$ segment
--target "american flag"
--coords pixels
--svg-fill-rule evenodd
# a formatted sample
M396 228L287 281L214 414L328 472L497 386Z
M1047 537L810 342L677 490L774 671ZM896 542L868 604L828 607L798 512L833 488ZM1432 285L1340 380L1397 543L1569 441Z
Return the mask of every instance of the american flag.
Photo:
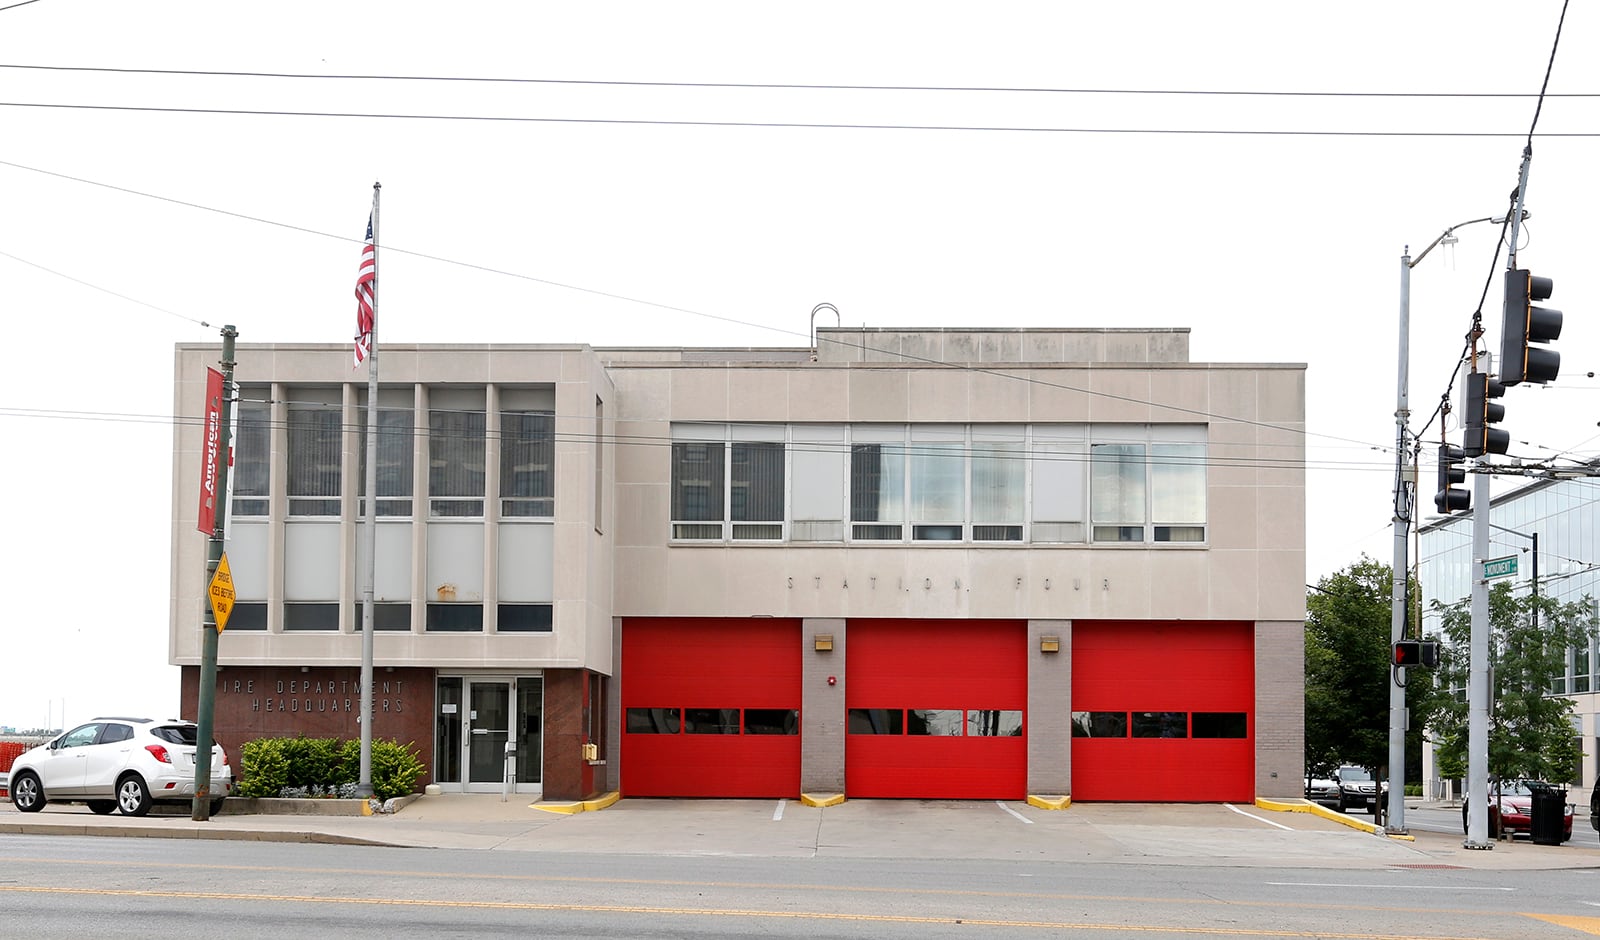
M355 292L358 302L357 329L354 348L354 363L358 367L370 352L375 319L375 291L376 267L372 217L370 213Z

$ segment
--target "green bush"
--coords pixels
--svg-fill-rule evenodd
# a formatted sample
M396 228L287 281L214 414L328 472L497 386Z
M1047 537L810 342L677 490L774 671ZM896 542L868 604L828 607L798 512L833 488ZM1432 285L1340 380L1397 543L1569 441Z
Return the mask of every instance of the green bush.
M360 741L328 738L313 739L301 736L293 738L264 738L246 742L241 749L240 779L235 783L234 794L241 797L278 797L286 791L330 796L359 782ZM385 800L411 793L426 770L412 743L402 745L392 740L373 740L371 755L371 772L374 797Z
M384 800L409 794L427 770L413 749L414 743L401 745L396 741L375 741L371 745L371 777L375 797Z
M341 782L343 776L340 758L339 741L327 738L308 738L300 736L292 739L283 739L290 763L287 787L311 790L327 787L331 783Z
M245 742L241 749L240 779L235 782L234 795L247 798L274 797L289 783L290 761L285 744L286 739L266 738Z

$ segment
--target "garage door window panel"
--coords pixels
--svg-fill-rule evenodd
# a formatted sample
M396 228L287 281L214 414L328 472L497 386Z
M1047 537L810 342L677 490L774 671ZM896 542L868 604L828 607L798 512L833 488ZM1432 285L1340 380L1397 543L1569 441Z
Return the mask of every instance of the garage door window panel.
M1188 738L1188 715L1184 712L1132 712L1131 733L1132 738Z
M1126 712L1088 711L1073 711L1072 716L1072 737L1114 738L1128 738L1128 717Z
M1019 710L976 709L967 711L966 726L966 735L976 737L1020 737L1023 733L1023 712Z
M679 734L681 725L679 708L627 708L626 713L626 731L631 734Z
M799 735L798 709L744 709L744 734L749 735Z
M908 735L919 736L962 736L964 727L964 712L959 709L908 709L905 727Z
M684 731L688 734L738 735L740 731L740 717L738 709L723 709L689 708L684 711Z
M1248 721L1246 712L1195 712L1192 717L1192 737L1199 739L1242 739L1248 737Z
M903 709L876 709L855 708L848 711L848 730L850 734L871 735L903 735L905 729Z

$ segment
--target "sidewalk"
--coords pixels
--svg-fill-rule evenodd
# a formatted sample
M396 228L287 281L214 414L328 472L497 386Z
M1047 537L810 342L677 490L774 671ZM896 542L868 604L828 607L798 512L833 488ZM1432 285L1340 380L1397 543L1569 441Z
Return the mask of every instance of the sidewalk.
M1535 845L1525 840L1496 843L1492 850L1465 850L1460 834L1413 830L1407 840L1352 829L1363 817L1340 820L1304 812L1276 812L1251 805L1191 804L1075 804L1065 810L1041 810L1021 802L857 800L823 808L776 800L622 800L602 811L570 815L541 809L525 797L503 800L497 795L451 794L419 797L393 813L371 816L223 814L198 823L185 812L157 810L142 818L94 814L81 805L49 805L41 813L21 814L8 802L0 803L0 835L60 835L265 841L447 849L682 855L748 855L800 857L950 857L1105 863L1359 869L1404 867L1503 870L1600 869L1600 848ZM1458 805L1408 801L1408 807L1454 808Z

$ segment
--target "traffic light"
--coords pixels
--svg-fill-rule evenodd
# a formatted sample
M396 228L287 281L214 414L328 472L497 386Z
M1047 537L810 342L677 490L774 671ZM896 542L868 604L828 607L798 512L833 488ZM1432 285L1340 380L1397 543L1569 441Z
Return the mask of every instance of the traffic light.
M1438 488L1435 498L1435 504L1438 512L1442 514L1469 510L1471 503L1471 494L1464 489L1454 489L1453 485L1465 482L1465 469L1462 463L1465 457L1463 449L1449 444L1440 444L1438 455Z
M1438 663L1438 643L1430 641L1402 640L1396 642L1393 647L1393 665L1398 666L1410 666L1435 667Z
M1509 432L1488 426L1503 420L1505 407L1488 399L1501 397L1504 393L1503 385L1486 373L1471 373L1466 376L1466 423L1463 434L1463 454L1467 457L1480 457L1486 453L1505 454L1509 445Z
M1553 281L1548 278L1536 277L1526 270L1517 269L1505 271L1504 309L1501 340L1500 383L1507 387L1524 382L1543 384L1555 380L1560 369L1560 354L1554 350L1529 344L1554 342L1560 336L1563 318L1560 310L1533 306L1533 302L1549 299L1553 291Z

